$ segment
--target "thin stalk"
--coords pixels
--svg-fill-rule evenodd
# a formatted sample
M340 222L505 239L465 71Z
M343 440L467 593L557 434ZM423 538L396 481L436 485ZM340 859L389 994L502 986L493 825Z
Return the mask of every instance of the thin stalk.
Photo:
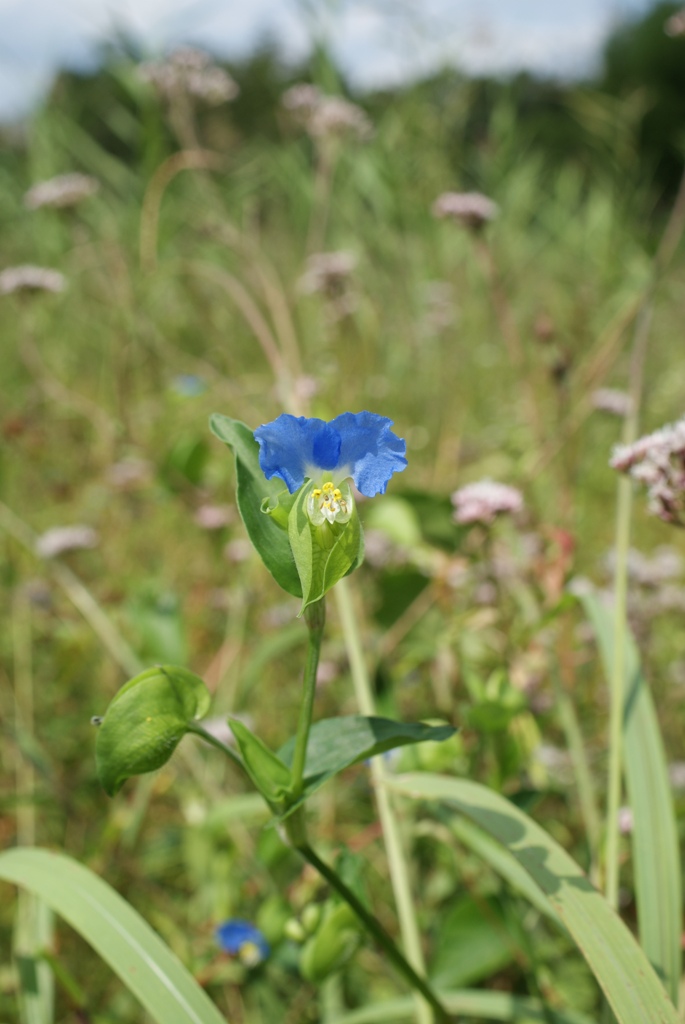
M616 525L616 563L614 587L613 659L610 682L609 758L605 858L605 893L608 901L614 908L618 908L620 835L619 822L622 788L623 725L625 696L625 676L626 620L628 576L628 557L632 501L632 483L630 478L621 476L618 482ZM645 359L652 317L654 285L647 292L644 304L637 319L630 368L630 384L631 410L624 423L623 442L629 444L636 438Z
M31 620L30 605L25 597L20 594L14 598L12 612L14 663L14 688L16 763L16 787L17 803L16 824L18 845L32 846L36 843L35 786L35 773L30 754L23 750L23 738L34 739L34 695L31 650Z
M409 871L401 840L399 826L391 804L389 792L384 784L386 775L382 759L378 757L372 759L370 767L387 855L392 885L399 918L403 943L407 958L413 970L425 976L425 965L416 915L411 889ZM349 661L357 703L362 714L369 716L376 712L357 622L347 579L341 579L334 590L342 626L344 641ZM432 1024L433 1017L430 1006L435 1007L434 1001L416 999L416 1018L419 1024Z
M414 989L421 993L426 1002L435 1012L435 1018L438 1024L448 1024L450 1018L442 1004L425 979L414 968L398 948L373 915L331 867L320 859L312 847L305 843L297 847L300 854L328 883L345 901L354 911L381 948L396 969Z
M312 721L317 673L326 615L325 597L305 609L304 616L309 632L309 641L303 679L303 699L301 704L291 771L292 779L292 799L297 801L303 792L307 747Z
M602 824L598 807L595 787L589 765L579 721L573 701L556 672L552 672L552 677L559 720L564 733L572 763L582 816L590 850L590 878L597 885L599 851L601 847Z
M218 749L223 753L237 766L243 771L245 770L243 763L239 756L229 745L225 744L220 740L207 731L198 722L192 722L187 726L188 731L204 739L208 744Z

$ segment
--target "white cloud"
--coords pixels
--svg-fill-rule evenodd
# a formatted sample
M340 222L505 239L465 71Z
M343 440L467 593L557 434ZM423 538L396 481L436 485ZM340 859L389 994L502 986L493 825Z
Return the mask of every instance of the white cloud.
M0 21L4 27L0 43L0 120L24 113L60 66L83 67L93 63L100 43L122 29L157 51L188 41L202 45L222 56L243 56L265 35L277 41L287 59L300 59L307 53L314 28L327 39L338 62L358 89L395 85L450 63L472 73L503 73L522 67L546 73L568 75L585 71L597 54L614 17L648 7L648 0L576 0L571 4L553 4L546 0L341 0L336 7L303 5L296 0L30 0L0 0Z

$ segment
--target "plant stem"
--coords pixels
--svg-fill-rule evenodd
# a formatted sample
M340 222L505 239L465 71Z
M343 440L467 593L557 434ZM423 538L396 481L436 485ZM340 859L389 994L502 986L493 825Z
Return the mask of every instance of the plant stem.
M346 885L333 868L320 859L314 850L305 843L297 847L303 858L317 871L354 911L370 933L381 947L397 970L409 983L412 987L420 993L435 1012L438 1024L448 1024L450 1018L440 1001L427 982L413 967L398 948L373 915L350 888Z
M229 757L231 761L245 771L243 763L237 753L229 746L208 732L198 723L194 722L188 724L188 731L193 733L199 736L209 744L220 750Z
M14 678L16 774L16 793L17 801L16 824L18 845L33 846L36 842L35 775L31 752L24 745L34 740L34 695L31 650L31 609L26 597L19 592L13 601L12 616L14 656Z
M291 772L292 780L292 799L297 800L302 794L304 787L304 778L308 740L312 722L317 673L326 615L325 598L319 600L305 608L304 616L309 632L309 641L303 679L303 698L300 710Z
M389 792L385 786L385 770L381 757L371 759L371 771L388 860L391 880L399 917L403 943L409 963L418 974L425 974L425 966L414 904L412 897L408 867L402 846L399 826L391 805ZM341 579L334 590L338 608L358 706L362 714L369 716L376 713L357 622L347 579ZM431 1024L433 1016L427 1004L417 999L416 1016L419 1024ZM431 1006L435 1006L434 1002L428 1000Z

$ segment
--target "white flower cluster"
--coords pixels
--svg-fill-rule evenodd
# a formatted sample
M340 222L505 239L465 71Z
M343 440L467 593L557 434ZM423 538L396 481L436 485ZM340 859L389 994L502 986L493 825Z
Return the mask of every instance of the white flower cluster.
M373 126L363 109L342 97L326 95L316 86L302 83L289 88L282 96L282 104L299 122L313 139L321 140L332 138L354 138L358 141L368 141L374 134Z
M356 257L352 252L340 250L331 252L311 254L307 259L305 272L299 282L299 290L306 294L322 293L330 297L336 297L344 287L347 280L356 266Z
M97 192L100 186L98 181L93 177L79 173L67 173L36 184L27 191L24 196L24 205L29 209L34 210L42 207L61 208L73 207Z
M62 527L54 527L48 530L39 537L36 542L36 553L45 559L53 558L67 551L85 549L91 549L97 546L99 542L99 535L93 528L86 525L75 525Z
M455 509L454 518L458 524L467 524L475 522L492 523L498 514L516 514L523 509L523 498L518 489L488 479L466 485L453 493L451 499Z
M592 396L592 405L596 410L606 412L617 417L623 418L629 415L632 405L630 395L623 391L617 389L607 388L600 388L593 392Z
M666 21L664 28L666 34L672 37L681 36L685 35L685 7L683 9L677 12Z
M167 100L180 93L185 93L210 105L215 106L233 99L239 94L239 87L232 77L222 68L214 64L208 54L196 48L185 47L171 53L167 59L146 61L140 65L138 71L141 78L155 87Z
M674 424L669 425L639 439L632 444L616 446L610 461L611 468L628 474L648 488L649 510L664 521L676 525L685 526L685 417Z
M356 256L348 251L342 250L324 253L313 253L307 258L305 271L298 282L298 289L303 294L321 294L327 302L327 313L330 320L334 322L351 315L357 309L357 299L350 280L357 261Z
M460 193L456 192L447 192L440 195L435 201L432 208L433 215L439 219L452 218L471 229L479 229L498 215L500 209L496 203L481 193L473 192Z
M8 268L0 273L0 295L24 291L29 292L45 291L54 293L58 293L64 290L67 281L62 274L57 271L32 265L21 265Z

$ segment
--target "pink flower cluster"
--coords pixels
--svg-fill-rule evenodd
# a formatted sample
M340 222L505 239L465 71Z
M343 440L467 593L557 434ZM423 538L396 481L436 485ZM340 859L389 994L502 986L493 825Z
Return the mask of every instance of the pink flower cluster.
M282 104L297 119L312 138L318 140L338 137L355 138L359 141L368 141L374 134L373 126L363 109L342 97L326 95L316 86L302 83L289 88L282 96Z
M45 291L55 293L62 292L66 285L66 280L62 274L57 271L32 265L21 265L8 268L0 272L0 295L18 292L36 292Z
M154 86L160 94L169 99L180 92L214 106L234 99L239 94L239 87L232 77L222 68L214 64L210 56L203 51L192 47L184 47L173 52L165 60L153 60L142 63L138 70L140 78Z
M666 522L685 527L685 416L674 424L665 426L654 432L639 439L632 444L616 446L610 461L611 467L630 476L647 487L650 511Z
M477 522L492 523L498 514L516 514L523 509L523 499L521 493L513 487L489 480L483 480L462 487L452 494L452 503L455 508L454 518L458 524L467 524Z
M43 207L48 207L61 209L75 206L96 193L100 186L98 180L90 176L75 172L58 176L38 183L31 187L24 195L24 205L29 209L34 210Z
M496 203L481 193L473 192L462 193L452 192L447 192L440 195L435 201L432 208L433 215L439 219L452 218L471 229L479 229L498 215L499 208Z

